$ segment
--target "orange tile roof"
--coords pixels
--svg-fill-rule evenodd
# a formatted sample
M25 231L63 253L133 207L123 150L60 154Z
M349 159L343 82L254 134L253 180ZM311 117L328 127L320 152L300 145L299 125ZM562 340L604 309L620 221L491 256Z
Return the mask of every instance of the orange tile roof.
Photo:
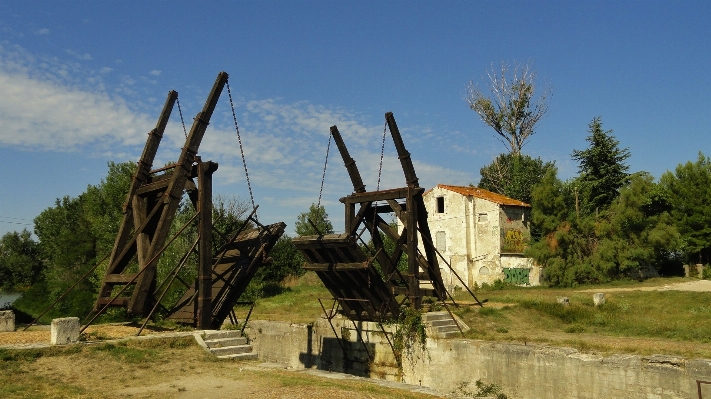
M458 186L438 184L437 187L449 190L465 196L471 196L483 199L502 205L530 207L530 205L520 201L487 190L472 186Z

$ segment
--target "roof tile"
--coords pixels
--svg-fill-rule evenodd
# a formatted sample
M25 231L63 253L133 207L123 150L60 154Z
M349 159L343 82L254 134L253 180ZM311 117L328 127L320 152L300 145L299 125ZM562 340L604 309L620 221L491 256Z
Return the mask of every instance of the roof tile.
M449 190L465 196L471 196L483 199L502 205L530 207L530 205L518 200L513 199L487 190L472 186L456 186L452 185L438 184L437 187Z

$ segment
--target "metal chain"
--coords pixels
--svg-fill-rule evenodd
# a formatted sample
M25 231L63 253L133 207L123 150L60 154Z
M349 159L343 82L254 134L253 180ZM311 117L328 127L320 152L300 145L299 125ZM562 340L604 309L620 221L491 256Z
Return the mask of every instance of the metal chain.
M329 133L329 138L328 142L326 155L323 172L320 190L319 194L318 201L317 209L320 209L320 205L322 196L326 172L331 140L331 136Z
M184 132L186 140L188 136L187 134L186 127L184 121L182 112L179 100L176 96L176 99L180 116L182 125Z
M242 157L243 165L244 169L252 206L255 211L254 216L258 222L255 203L252 190L250 181L243 149L243 146L236 118L235 110L229 84L229 81L226 81L227 90L234 122L235 127L239 144L240 152Z
M386 121L384 126L382 142L381 151L380 163L378 177L377 186L376 191L379 191L379 185L380 187L382 168L383 164L384 152L385 141L386 135L387 125L387 121Z

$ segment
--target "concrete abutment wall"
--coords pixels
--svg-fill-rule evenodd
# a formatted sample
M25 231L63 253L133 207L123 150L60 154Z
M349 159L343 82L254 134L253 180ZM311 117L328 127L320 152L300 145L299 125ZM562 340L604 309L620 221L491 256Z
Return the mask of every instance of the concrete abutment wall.
M251 321L247 333L260 360L280 364L294 369L311 368L341 372L372 378L398 381L433 388L445 394L455 391L464 383L472 387L477 379L498 384L510 398L632 398L657 399L698 398L696 380L711 381L711 360L691 360L679 357L663 356L614 355L606 356L583 354L574 349L491 342L466 339L428 339L425 352L416 348L411 356L404 356L402 371L398 366L389 343L379 326L374 323L361 323L357 330L351 321L334 318L333 324L341 340L335 337L329 324L324 318L310 325L268 321ZM703 398L711 398L711 385L702 385ZM391 341L392 328L385 327ZM344 362L343 350L348 356Z

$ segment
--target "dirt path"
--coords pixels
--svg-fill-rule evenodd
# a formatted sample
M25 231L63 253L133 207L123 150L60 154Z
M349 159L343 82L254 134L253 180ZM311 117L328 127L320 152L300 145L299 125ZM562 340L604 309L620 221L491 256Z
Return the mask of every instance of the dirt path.
M698 280L696 281L692 281L680 283L669 284L669 285L645 287L631 287L609 288L601 288L582 290L575 292L613 292L636 291L666 291L670 290L683 291L706 292L711 292L711 280Z

